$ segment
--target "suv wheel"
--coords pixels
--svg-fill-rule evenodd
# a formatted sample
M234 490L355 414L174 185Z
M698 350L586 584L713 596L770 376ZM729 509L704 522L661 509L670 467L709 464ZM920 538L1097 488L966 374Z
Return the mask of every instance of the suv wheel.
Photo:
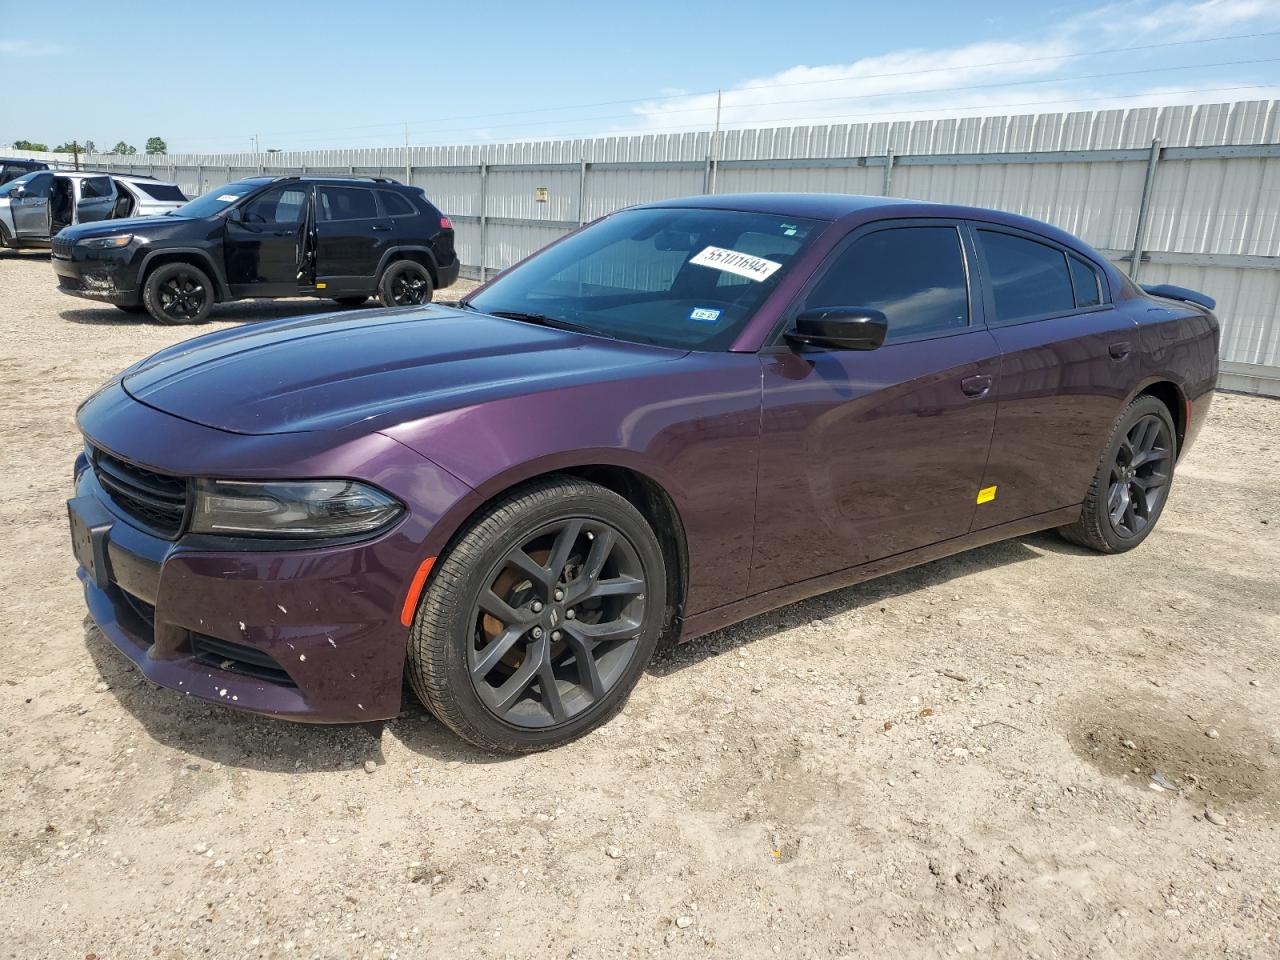
M666 576L662 552L652 529L632 504L606 488L564 475L532 483L509 494L480 517L439 561L418 609L409 644L409 677L416 694L436 717L470 743L495 752L524 753L565 744L602 724L619 711L647 665L665 624Z
M382 304L387 307L417 305L430 302L433 294L433 286L430 274L422 265L414 261L401 260L393 263L385 270L379 285L379 298Z
M158 322L166 324L192 324L202 322L206 319L214 300L212 282L204 271L190 263L171 263L160 266L148 278L144 286L143 301L147 311Z

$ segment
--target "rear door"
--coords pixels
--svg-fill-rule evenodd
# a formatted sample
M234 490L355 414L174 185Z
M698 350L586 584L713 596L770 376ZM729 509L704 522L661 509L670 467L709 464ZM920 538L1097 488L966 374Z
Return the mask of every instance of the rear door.
M316 186L316 282L333 295L348 293L372 293L375 287L377 269L383 253L389 248L394 238L392 219L382 211L372 188L361 185L321 185Z
M117 198L117 190L114 182L110 176L94 176L72 180L76 188L75 211L75 223L95 222L110 219L114 211Z
M983 487L996 487L995 498L980 508L975 519L975 530L1079 504L1084 498L1112 424L1135 381L1136 324L1113 306L1107 282L1098 264L1039 235L976 221L970 224L982 267L989 328L1003 352L997 422Z
M299 288L299 269L303 252L310 199L310 185L294 181L270 187L241 205L226 218L224 241L224 259L228 282L237 296L285 296L296 294Z
M41 173L24 182L22 196L15 196L12 190L9 194L16 236L20 238L43 239L49 237L49 202L55 175L51 173Z
M870 307L885 312L890 330L883 346L869 351L799 348L782 343L762 351L762 435L758 477L757 531L750 586L752 593L841 570L963 535L969 531L995 420L999 361L997 346L983 324L981 297L972 295L973 251L961 222L934 220L880 222L852 234L825 263L791 311L827 306Z

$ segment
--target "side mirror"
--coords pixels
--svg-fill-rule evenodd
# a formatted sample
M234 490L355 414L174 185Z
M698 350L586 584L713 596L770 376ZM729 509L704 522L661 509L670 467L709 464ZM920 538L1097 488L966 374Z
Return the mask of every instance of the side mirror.
M15 198L22 198L26 193L26 184L19 184L12 189L12 196Z
M862 307L830 307L805 310L797 316L794 329L784 334L790 343L848 350L873 350L882 345L888 330L888 322L885 314L878 310Z

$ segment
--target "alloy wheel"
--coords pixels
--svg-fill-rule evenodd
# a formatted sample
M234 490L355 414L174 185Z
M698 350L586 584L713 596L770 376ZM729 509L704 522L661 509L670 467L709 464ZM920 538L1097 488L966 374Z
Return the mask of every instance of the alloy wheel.
M1173 445L1170 430L1164 420L1152 413L1140 419L1127 431L1116 453L1110 473L1107 508L1111 526L1119 537L1130 538L1140 535L1158 514L1170 483Z
M391 279L391 295L393 303L398 306L405 305L417 305L427 302L429 295L429 284L426 279L405 270Z
M646 585L643 567L635 547L614 527L597 519L571 518L545 525L509 550L488 575L471 612L467 666L473 685L485 707L500 720L520 728L538 728L565 722L601 701L616 684L635 656L645 621Z
M181 321L194 319L204 307L207 291L199 279L193 275L185 273L178 273L168 279L158 289L161 310L167 317Z

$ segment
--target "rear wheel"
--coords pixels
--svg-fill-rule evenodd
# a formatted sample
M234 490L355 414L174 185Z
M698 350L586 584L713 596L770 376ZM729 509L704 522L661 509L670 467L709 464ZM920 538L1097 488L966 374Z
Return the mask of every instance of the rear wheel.
M362 306L369 298L367 296L346 296L342 297L336 297L332 299L341 306L350 308Z
M1140 544L1151 532L1163 511L1172 484L1176 454L1176 435L1169 409L1159 400L1150 396L1141 396L1131 403L1117 420L1077 521L1058 530L1069 541L1105 553L1125 552Z
M661 549L651 528L631 504L610 490L564 475L541 481L511 493L475 522L440 561L416 615L409 646L410 681L431 712L468 742L492 751L524 753L561 745L604 723L620 709L648 662L665 623L665 571Z
M182 262L164 264L151 273L144 286L143 303L148 313L161 324L191 324L203 322L207 317L214 300L214 291L209 277L199 268L189 263Z
M415 261L401 260L393 263L386 268L379 284L379 300L386 307L426 304L431 301L434 289L430 274L425 267Z

